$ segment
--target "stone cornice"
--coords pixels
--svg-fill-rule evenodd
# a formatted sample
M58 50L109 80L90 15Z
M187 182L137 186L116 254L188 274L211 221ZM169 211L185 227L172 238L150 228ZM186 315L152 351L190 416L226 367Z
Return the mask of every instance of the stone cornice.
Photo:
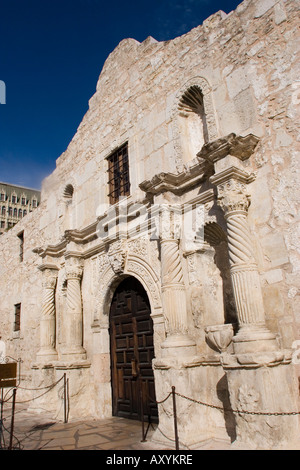
M59 257L63 255L65 251L68 241L64 239L57 244L55 245L48 245L45 247L38 247L33 250L33 252L44 258L47 256L54 257Z
M248 134L247 136L237 136L234 132L224 137L215 140L215 141L205 144L197 155L199 161L205 161L209 162L213 164L217 161L229 155L234 156L243 161L249 158L253 153L259 141L258 137L252 134Z
M210 181L211 183L216 185L221 184L229 180L234 179L239 181L239 182L247 184L253 182L255 179L255 174L253 173L249 173L241 169L234 166L232 166L222 171L217 174L210 177Z
M192 166L177 174L163 172L156 175L150 180L146 180L139 185L140 189L144 191L149 196L157 195L168 191L178 195L180 195L186 192L195 186L200 184L206 180L213 172L211 165L206 162L197 162Z
M252 134L245 136L241 136L231 133L224 137L215 140L209 143L205 144L197 155L198 162L193 161L191 164L186 166L185 170L177 174L163 172L155 175L152 179L143 181L138 187L145 192L148 197L160 194L168 191L178 195L183 194L189 190L207 180L213 173L213 167L214 163L229 155L236 157L242 161L248 159L254 151L259 141L258 137Z
M39 266L38 267L39 270L43 272L43 271L50 270L54 272L59 270L58 266L53 263L45 263Z

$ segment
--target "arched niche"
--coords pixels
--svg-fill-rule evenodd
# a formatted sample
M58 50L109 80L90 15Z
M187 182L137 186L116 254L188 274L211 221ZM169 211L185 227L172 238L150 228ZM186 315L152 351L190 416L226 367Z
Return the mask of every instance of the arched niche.
M219 137L213 104L211 87L206 79L202 77L195 77L186 83L177 93L174 102L172 111L173 133L177 168L180 172L184 164L194 159L204 144L213 141Z

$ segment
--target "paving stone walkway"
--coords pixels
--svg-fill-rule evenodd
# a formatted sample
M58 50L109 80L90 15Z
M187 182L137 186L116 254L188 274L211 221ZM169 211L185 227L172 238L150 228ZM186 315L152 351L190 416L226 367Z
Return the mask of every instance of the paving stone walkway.
M16 410L14 425L14 431L13 448L24 450L135 450L175 450L174 442L171 442L169 446L164 446L154 443L150 440L152 430L150 427L146 442L142 442L142 427L140 422L126 419L113 417L108 419L98 420L89 419L85 420L75 420L68 423L56 422L45 414L41 415L23 410ZM203 450L208 450L218 448L227 450L230 446L226 443L208 442L203 445ZM4 431L4 445L2 440L2 446L8 447L9 443L9 433ZM10 416L7 416L4 422L5 428L10 429Z
M17 409L15 416L14 429L13 450L100 450L109 451L118 450L123 451L158 450L175 451L175 446L173 441L167 446L160 445L151 441L151 432L154 431L150 429L146 442L142 442L142 427L140 422L126 419L113 417L108 419L98 420L91 419L83 420L75 420L68 423L59 422L54 420L45 414L39 414ZM197 450L234 450L230 443L225 441L210 440L202 444ZM3 429L0 448L7 448L9 444L9 433ZM3 423L5 428L10 429L10 415L7 415ZM296 450L300 450L300 446L290 448ZM181 446L179 450L190 450Z

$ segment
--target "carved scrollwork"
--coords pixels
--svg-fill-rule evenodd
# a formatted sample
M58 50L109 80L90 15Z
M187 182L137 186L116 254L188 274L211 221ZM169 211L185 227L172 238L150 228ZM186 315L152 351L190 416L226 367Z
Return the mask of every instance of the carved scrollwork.
M218 203L223 210L226 216L234 211L238 211L247 212L248 208L250 204L250 195L248 194L246 184L237 180L233 179L229 179L229 180L219 185L218 186Z

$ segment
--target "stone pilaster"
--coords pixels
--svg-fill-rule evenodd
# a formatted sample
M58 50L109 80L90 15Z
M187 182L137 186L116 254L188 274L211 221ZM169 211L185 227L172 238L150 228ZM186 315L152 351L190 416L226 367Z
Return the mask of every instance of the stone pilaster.
M43 273L43 279L42 283L43 287L43 292L42 309L40 327L40 349L37 355L38 360L44 362L52 361L57 359L56 342L56 319L55 296L55 292L57 280L57 267L47 267L43 265L39 268Z
M239 324L239 331L233 340L235 353L245 353L261 351L272 351L278 348L274 335L266 328L263 301L258 270L255 258L252 240L247 218L247 214L250 203L250 197L247 191L247 183L249 179L249 174L242 170L232 167L213 176L210 180L217 186L218 194L218 203L223 210L227 224L228 245L231 277Z
M75 261L69 259L66 267L67 289L67 302L65 328L65 346L63 354L65 359L86 359L86 352L83 346L83 316L82 305L81 282L83 271L82 266L78 264L77 260Z
M195 343L188 335L188 321L187 314L186 293L183 276L181 256L179 248L179 242L181 222L181 213L173 207L164 204L161 208L160 219L160 235L161 257L162 291L162 296L163 306L166 324L167 337L162 346L163 355L167 356L175 354L178 356L183 355L191 355L195 354Z

